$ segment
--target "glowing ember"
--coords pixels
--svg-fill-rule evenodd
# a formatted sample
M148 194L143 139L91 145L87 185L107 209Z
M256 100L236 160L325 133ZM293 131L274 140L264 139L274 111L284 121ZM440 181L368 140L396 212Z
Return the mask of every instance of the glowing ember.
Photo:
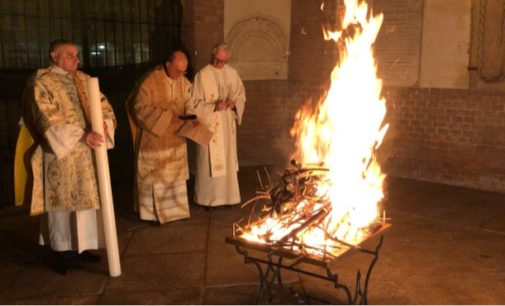
M344 246L351 247L361 242L379 221L380 212L379 203L383 197L382 186L384 175L375 159L374 151L379 147L388 127L383 121L386 113L385 101L381 96L382 81L376 77L376 64L373 56L372 47L383 20L383 14L367 17L368 7L365 2L360 3L356 0L345 0L346 11L342 21L342 31L326 33L325 38L337 41L340 46L340 60L331 73L331 85L325 98L318 102L315 109L307 105L301 108L296 115L296 122L290 133L297 139L297 149L293 157L302 164L295 169L286 171L283 184L270 190L267 197L271 200L270 214L247 226L241 230L240 237L256 242L277 245L314 254L329 253L337 257ZM282 200L272 198L286 193L291 195Z

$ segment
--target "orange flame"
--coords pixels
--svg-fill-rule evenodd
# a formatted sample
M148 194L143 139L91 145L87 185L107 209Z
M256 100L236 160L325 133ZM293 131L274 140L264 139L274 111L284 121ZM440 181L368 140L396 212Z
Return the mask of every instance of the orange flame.
M383 20L383 14L367 17L368 7L365 2L358 3L358 0L345 0L346 11L342 21L343 32L325 32L325 39L338 41L341 46L339 63L335 66L331 74L331 85L324 99L318 102L315 112L308 104L301 108L296 115L291 133L297 140L294 158L304 164L323 164L329 171L326 178L318 186L318 193L329 199L331 203L331 211L323 221L324 232L320 227L312 227L298 234L298 238L306 244L324 246L335 244L334 240L329 240L327 235L352 244L358 244L364 237L365 233L364 229L379 218L379 203L383 197L382 187L384 176L373 152L379 147L388 128L383 122L386 112L385 100L381 97L382 81L376 77L376 63L373 56L373 46ZM259 236L269 230L280 237L289 231L295 225L289 224L279 224L273 216L243 235L247 239L261 241ZM344 32L353 32L352 37L345 37Z

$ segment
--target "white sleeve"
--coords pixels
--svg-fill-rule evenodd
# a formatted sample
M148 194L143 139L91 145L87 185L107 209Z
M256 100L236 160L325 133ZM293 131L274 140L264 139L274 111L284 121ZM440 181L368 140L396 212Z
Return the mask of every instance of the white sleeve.
M115 144L114 138L115 134L115 132L114 123L112 119L106 119L104 120L108 128L107 129L107 135L105 135L106 146L108 150L114 148Z
M52 150L55 154L58 159L62 159L77 145L84 134L84 130L72 124L66 124L63 123L50 126L45 133L45 138L47 139L48 143Z
M242 121L242 119L245 107L246 98L245 89L242 81L238 73L235 73L234 77L233 88L233 93L232 98L236 101L236 105L234 110L235 118L237 121L238 125L241 125Z

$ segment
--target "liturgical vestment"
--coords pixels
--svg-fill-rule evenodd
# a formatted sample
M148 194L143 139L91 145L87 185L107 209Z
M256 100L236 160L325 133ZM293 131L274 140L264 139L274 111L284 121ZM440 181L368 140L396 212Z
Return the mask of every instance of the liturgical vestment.
M173 116L179 116L193 113L190 99L191 83L183 76L173 79L166 73L164 66L160 65L147 74L130 96L127 107L133 115L134 123L138 126L135 131L136 179L139 215L141 219L163 223L190 217L186 184L189 174L188 168L186 139L176 134L181 125L171 124Z
M25 121L30 122L36 134L34 138L38 140L31 161L33 176L33 183L31 207L31 215L45 213L41 227L40 243L50 245L53 250L58 251L98 249L103 241L103 233L101 229L101 218L99 218L100 201L93 149L80 140L89 126L89 118L84 109L88 104L87 85L88 75L79 71L71 74L56 66L50 66L49 68L39 69L26 87L24 98L26 105L32 111ZM108 127L108 134L104 136L108 149L114 146L115 117L111 106L104 95L100 95L104 120Z
M199 71L195 77L192 95L193 106L198 117L214 134L209 144L205 146L196 145L196 154L195 192L194 199L197 204L208 206L215 206L237 204L241 201L237 175L238 169L237 146L236 142L237 134L237 124L241 124L246 98L244 86L236 70L228 65L220 69L216 68L209 64ZM219 100L236 100L236 106L232 109L228 108L222 111L215 111L215 103Z

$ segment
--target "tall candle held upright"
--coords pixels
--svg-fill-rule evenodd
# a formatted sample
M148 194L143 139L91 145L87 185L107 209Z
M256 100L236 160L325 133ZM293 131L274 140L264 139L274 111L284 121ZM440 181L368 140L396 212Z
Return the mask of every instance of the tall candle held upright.
M112 195L109 167L106 144L104 143L95 150L97 171L103 221L107 255L110 276L116 277L121 275L121 271L119 255L117 235ZM88 95L89 99L89 109L90 119L93 131L104 136L103 119L98 78L90 78L87 82Z

